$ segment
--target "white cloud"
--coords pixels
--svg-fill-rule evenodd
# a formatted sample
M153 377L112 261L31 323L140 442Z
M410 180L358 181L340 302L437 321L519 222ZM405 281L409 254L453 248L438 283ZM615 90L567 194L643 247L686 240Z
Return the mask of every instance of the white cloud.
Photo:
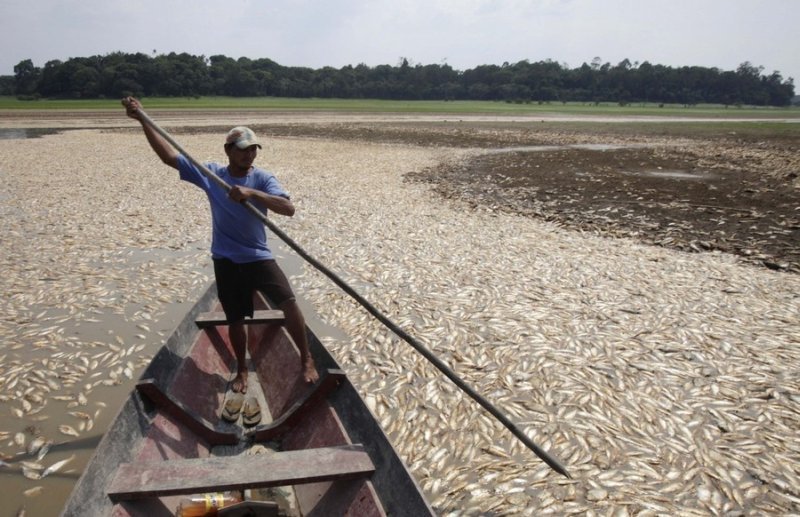
M49 60L118 52L186 52L199 55L223 54L230 57L269 58L286 65L318 67L325 66L396 64L402 56L421 64L448 62L453 68L464 69L483 64L551 59L575 68L597 56L613 65L624 59L674 66L693 65L733 69L744 61L800 79L800 50L795 25L800 16L800 2L793 0L571 0L415 0L235 0L231 3L208 0L132 0L124 2L93 0L41 0L37 2L6 0L0 6L0 74L12 74L14 65L29 57L39 67Z

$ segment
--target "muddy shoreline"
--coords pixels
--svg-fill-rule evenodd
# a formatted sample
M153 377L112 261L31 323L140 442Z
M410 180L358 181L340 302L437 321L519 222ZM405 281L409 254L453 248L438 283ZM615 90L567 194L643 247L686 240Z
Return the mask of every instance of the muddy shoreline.
M650 245L692 253L715 252L732 254L755 266L796 273L800 271L800 137L793 132L766 134L762 131L732 130L728 123L702 133L666 117L661 124L640 117L613 121L573 118L586 124L564 125L562 118L373 114L300 113L233 111L165 111L157 113L161 124L175 135L222 133L229 128L221 120L241 120L268 138L311 138L471 150L475 153L460 163L449 163L407 175L408 180L429 183L444 199L494 211L518 214L553 222L565 228L615 238L628 238ZM32 126L28 134L82 128L129 131L130 124L117 113L101 111L19 113L10 111L0 113L0 127Z
M259 164L274 171L297 202L297 216L275 220L288 234L427 346L509 415L531 439L568 465L573 480L558 477L425 362L319 273L305 266L290 270L292 282L324 324L338 331L323 338L361 394L372 402L377 419L439 513L465 515L759 513L785 513L796 509L798 417L798 280L793 268L718 250L673 251L674 242L642 246L645 237L667 229L685 241L699 213L734 201L708 196L756 177L752 191L783 195L796 207L796 142L782 136L767 140L723 134L707 136L659 133L654 126L573 128L536 121L408 119L321 115L292 117L154 117L199 160L220 160L225 123L252 125L266 138ZM4 178L3 276L0 287L10 297L0 327L0 412L4 415L2 459L9 463L37 438L90 447L168 333L169 310L190 301L209 278L207 203L197 189L180 183L150 150L137 126L117 114L116 118L11 120L0 116L0 128L70 129L36 139L0 140L0 173ZM7 506L39 515L56 513L86 462L85 449L52 450L36 465L1 470L12 497ZM623 213L622 208L660 206L680 217L679 223ZM58 475L39 478L47 467L74 454L78 455ZM764 240L778 241L794 222L766 227ZM693 202L685 193L690 185L705 185ZM766 213L778 204L773 197L759 205ZM602 230L582 229L582 224L603 222ZM640 224L650 233L631 235Z
M756 266L800 274L800 139L777 135L769 140L759 136L721 134L708 137L664 136L628 127L565 130L546 123L428 123L378 123L256 124L256 130L273 137L303 137L476 150L476 155L457 164L447 164L407 175L408 180L430 183L443 198L490 210L529 216L558 224L565 228L615 238L631 238L643 243L691 253L716 252L733 254ZM221 132L224 127L176 127L178 133Z

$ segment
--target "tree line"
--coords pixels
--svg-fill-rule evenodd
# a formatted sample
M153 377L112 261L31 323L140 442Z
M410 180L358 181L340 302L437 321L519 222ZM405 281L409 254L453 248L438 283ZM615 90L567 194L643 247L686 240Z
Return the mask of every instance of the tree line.
M402 57L396 65L325 67L317 69L283 66L269 59L231 58L220 54L209 57L173 53L150 56L145 53L117 53L49 61L40 69L28 58L14 67L14 76L0 77L0 94L15 95L21 99L58 98L119 98L126 95L177 97L218 96L250 97L267 96L285 97L354 98L401 100L486 100L516 102L572 102L659 103L788 106L794 97L793 78L784 79L778 71L765 75L762 68L745 61L734 71L695 66L672 67L645 62L633 63L626 59L614 66L597 58L574 69L552 60L482 65L459 72L447 64L414 64Z

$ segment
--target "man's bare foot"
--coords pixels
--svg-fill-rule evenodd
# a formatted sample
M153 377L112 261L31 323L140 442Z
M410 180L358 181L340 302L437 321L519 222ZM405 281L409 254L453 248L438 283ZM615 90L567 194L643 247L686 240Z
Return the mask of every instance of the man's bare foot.
M313 384L319 380L319 375L316 369L313 359L309 359L303 363L304 379L307 384Z
M236 377L231 381L231 390L234 392L241 393L243 394L247 392L247 371L243 371L237 373Z

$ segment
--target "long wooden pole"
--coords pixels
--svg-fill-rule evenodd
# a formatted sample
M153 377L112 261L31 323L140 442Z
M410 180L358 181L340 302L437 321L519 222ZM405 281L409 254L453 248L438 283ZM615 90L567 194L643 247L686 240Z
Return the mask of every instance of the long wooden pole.
M302 257L331 280L354 299L371 314L399 337L408 343L471 398L490 413L527 447L554 470L568 478L572 478L560 462L536 444L526 435L503 413L457 375L441 360L413 337L393 322L333 272L310 255L293 240L269 220L266 215L248 201L244 205L275 234ZM165 131L156 124L143 110L139 109L138 113L141 120L149 125L182 154L204 174L227 192L232 188L205 166L194 159Z

